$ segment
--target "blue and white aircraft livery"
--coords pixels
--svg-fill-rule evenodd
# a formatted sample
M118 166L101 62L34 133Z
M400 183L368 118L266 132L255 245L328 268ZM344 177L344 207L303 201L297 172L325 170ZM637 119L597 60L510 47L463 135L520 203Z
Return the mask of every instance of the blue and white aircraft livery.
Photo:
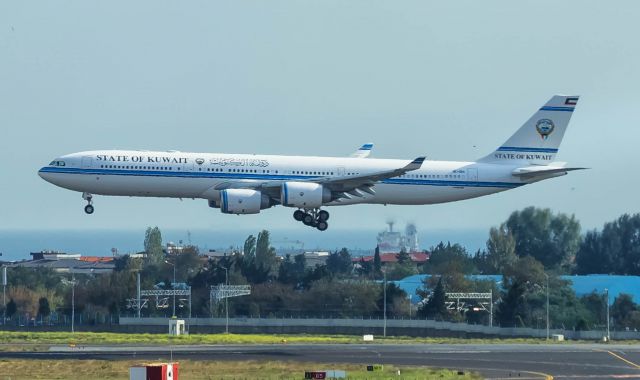
M103 195L206 199L210 207L217 208L228 214L256 214L265 209L279 205L296 209L293 215L296 220L322 231L328 228L329 213L322 207L358 204L380 204L419 205L449 202L484 196L566 174L570 171L584 168L567 167L566 163L554 161L559 147L579 97L556 95L534 114L517 132L495 151L475 162L441 161L430 161L421 156L411 160L367 158L374 144L365 144L349 157L280 156L274 155L190 153L176 151L160 152L125 150L87 151L61 156L39 170L38 174L45 180L60 187L80 192L87 203L84 210L88 215L94 212L93 195Z

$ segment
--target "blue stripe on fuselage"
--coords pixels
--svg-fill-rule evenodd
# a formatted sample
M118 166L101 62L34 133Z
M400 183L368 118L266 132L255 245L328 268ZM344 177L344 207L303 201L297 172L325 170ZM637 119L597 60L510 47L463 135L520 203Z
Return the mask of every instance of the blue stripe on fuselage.
M84 169L76 168L44 167L39 171L46 173L80 174L83 175L116 175L125 176L158 177L193 178L201 178L271 180L311 180L324 177L320 176L288 175L271 174L235 173L206 172L166 171L136 170L116 169ZM444 186L461 187L484 187L507 188L514 188L524 185L524 183L502 182L476 181L463 181L426 179L412 178L390 178L380 182L386 184L409 185Z

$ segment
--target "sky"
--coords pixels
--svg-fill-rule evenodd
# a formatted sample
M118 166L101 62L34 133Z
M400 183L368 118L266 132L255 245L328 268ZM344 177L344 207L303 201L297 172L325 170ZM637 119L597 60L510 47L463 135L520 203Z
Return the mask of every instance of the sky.
M363 205L332 208L328 238L348 240L348 230L383 230L387 220L416 223L422 234L440 230L486 230L505 221L511 212L531 205L577 216L585 230L598 228L622 214L638 212L636 155L640 132L640 44L640 2L562 1L242 1L93 1L31 2L6 0L0 6L0 230L84 230L143 229L151 225L174 230L249 231L287 229L290 240L309 228L293 221L290 209L279 207L255 215L239 216L225 215L202 200L149 199L95 196L96 213L85 216L81 194L58 188L38 178L37 170L59 155L95 149L136 149L236 153L346 156L366 142L375 142L373 157L410 159L423 154L434 160L474 160L494 150L556 92L582 96L556 159L592 169L483 198L431 206L395 206Z

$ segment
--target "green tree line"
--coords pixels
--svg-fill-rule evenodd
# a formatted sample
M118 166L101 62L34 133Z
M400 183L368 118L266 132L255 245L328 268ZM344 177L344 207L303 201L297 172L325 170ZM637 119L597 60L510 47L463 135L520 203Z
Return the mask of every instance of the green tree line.
M486 247L471 254L461 244L442 242L429 249L430 259L422 266L412 262L408 253L400 252L395 263L382 264L377 248L371 260L353 259L348 249L344 248L330 253L324 264L309 266L303 254L279 257L271 244L268 230L247 237L240 249L232 251L222 258L209 259L199 254L197 247L188 245L180 254L167 255L163 250L162 235L158 227L148 227L144 239L145 260L123 256L116 259L114 273L98 275L75 275L76 313L91 323L135 312L127 300L135 297L136 273L140 273L144 290L156 287L172 288L174 265L177 283L186 283L192 290L192 316L223 315L223 305L210 302L209 286L225 283L252 285L251 295L230 299L230 314L242 316L359 317L381 317L384 309L384 281L398 280L414 274L429 274L416 294L424 300L418 305L411 305L405 292L390 281L386 285L388 318L420 317L471 323L489 323L488 313L482 309L452 310L445 306L446 292L489 292L493 293L494 325L540 327L546 323L546 293L548 288L552 327L583 329L600 328L606 323L604 295L594 293L578 297L561 275L595 273L637 275L640 270L640 214L625 215L597 230L582 233L576 217L531 207L512 213L504 223L490 229ZM71 314L71 287L60 280L71 277L46 269L9 268L8 301L3 310L10 319L20 317L48 320ZM615 299L610 312L615 328L640 328L640 309L629 295L624 294ZM169 316L171 308L156 308L152 298L149 307L142 310L143 316ZM500 275L500 282L472 280L471 274ZM177 311L178 316L186 316L189 311L183 301Z

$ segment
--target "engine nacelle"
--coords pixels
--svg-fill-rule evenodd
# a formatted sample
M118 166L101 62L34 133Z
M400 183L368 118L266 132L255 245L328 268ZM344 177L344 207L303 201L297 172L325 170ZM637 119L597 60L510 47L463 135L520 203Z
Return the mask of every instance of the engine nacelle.
M258 191L250 189L227 189L220 191L221 202L220 203L221 212L229 214L255 214L259 213L261 209L265 209L271 207L271 202L268 196L265 195Z
M290 207L309 208L316 208L321 206L325 203L330 202L332 197L330 190L319 184L308 182L286 182L282 184L281 193L281 199L282 205Z

